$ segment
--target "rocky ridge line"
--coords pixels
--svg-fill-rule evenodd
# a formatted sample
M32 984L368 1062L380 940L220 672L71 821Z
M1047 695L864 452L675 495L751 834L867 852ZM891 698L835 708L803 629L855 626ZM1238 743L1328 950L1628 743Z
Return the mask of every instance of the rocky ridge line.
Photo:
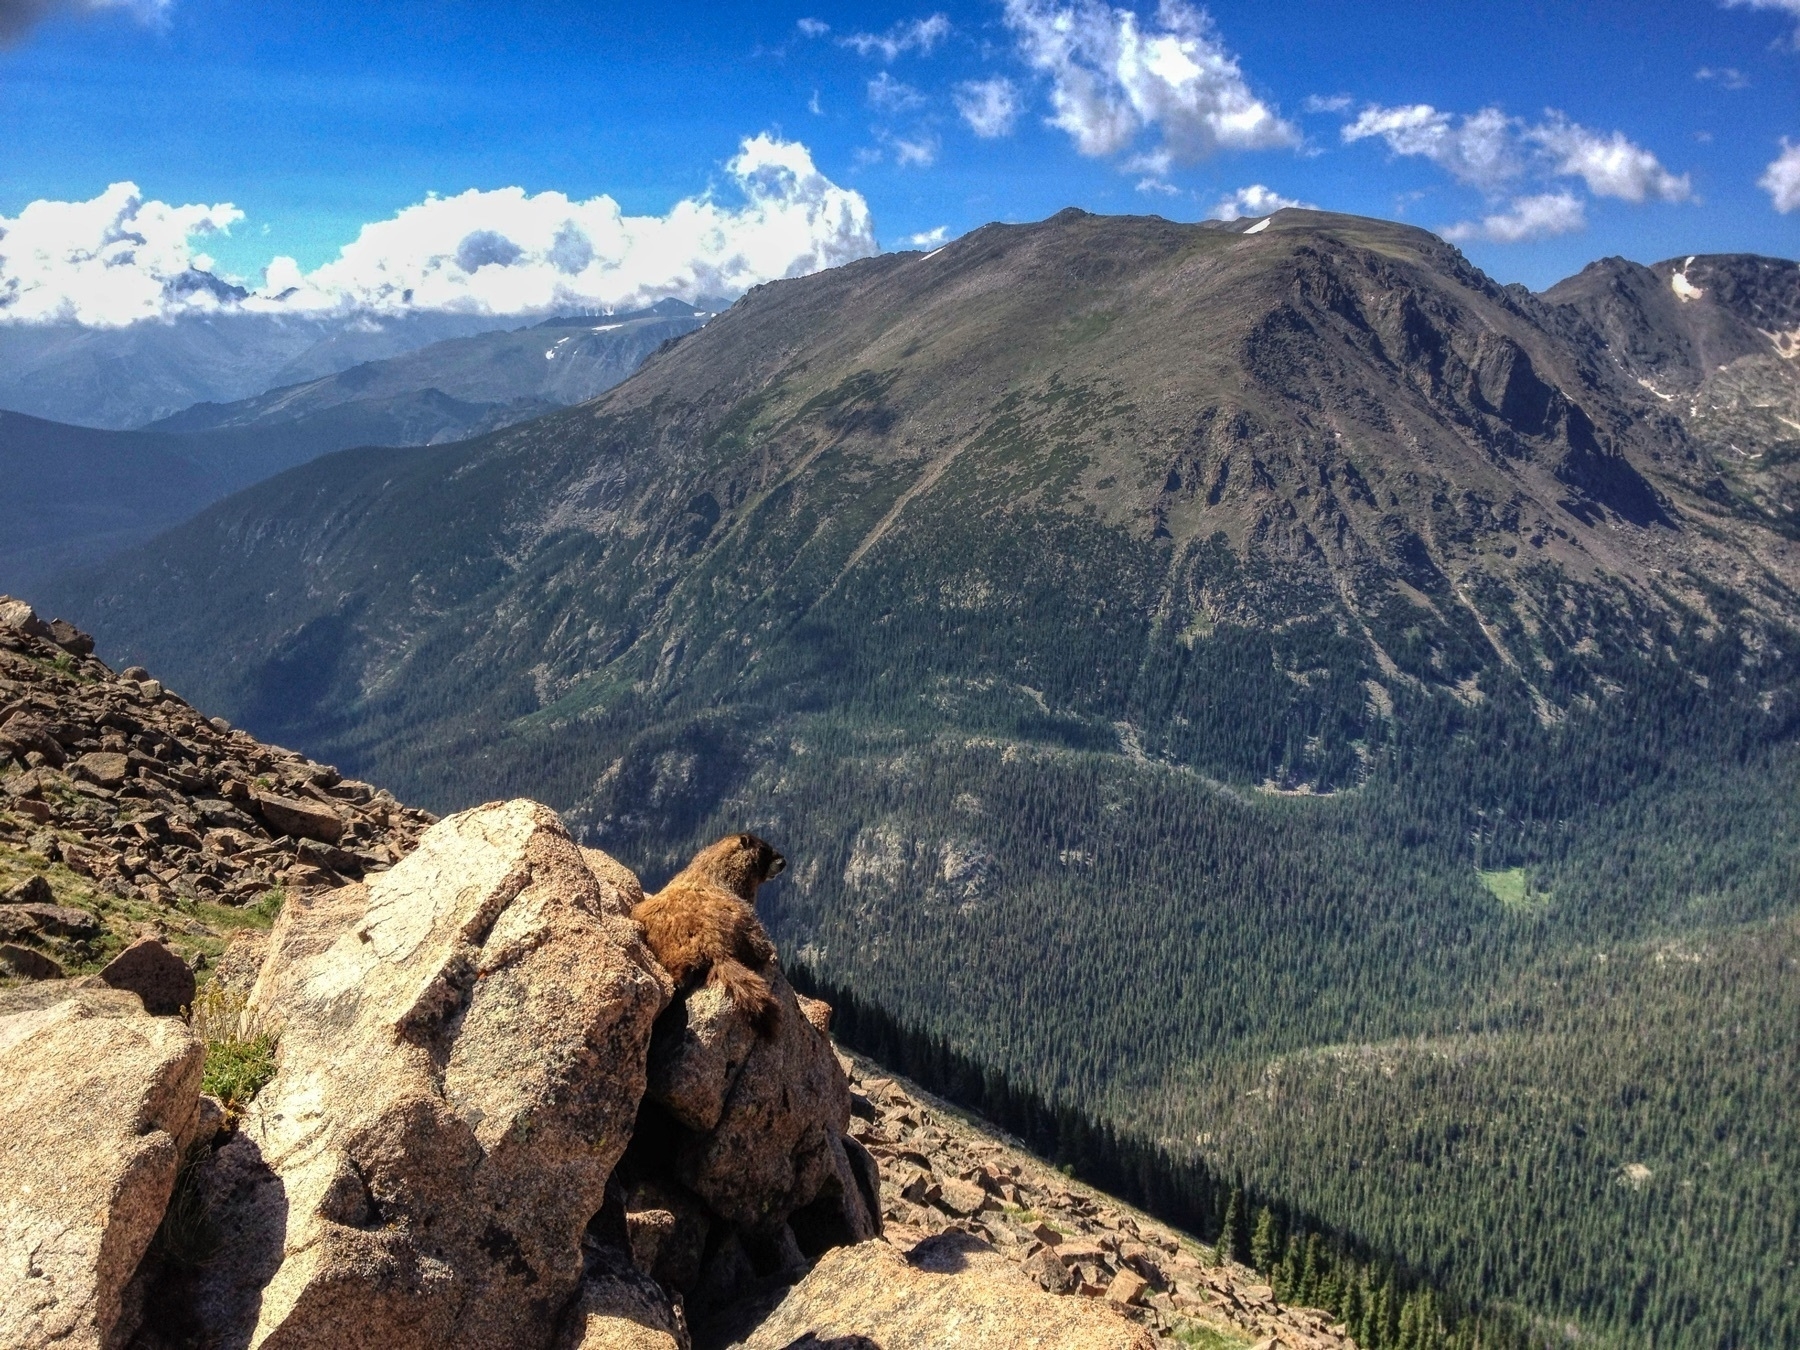
M1341 1350L1355 1345L1345 1327L1324 1311L1279 1303L1263 1276L1103 1193L1073 1180L957 1109L858 1055L844 1055L852 1085L853 1135L882 1164L885 1184L883 1217L889 1242L904 1247L957 1231L980 1241L1050 1292L1104 1302L1144 1325L1164 1348L1191 1345L1197 1330L1256 1344L1257 1350Z
M0 595L0 897L0 978L43 978L95 967L132 939L163 938L196 965L217 954L234 928L268 923L266 914L232 915L278 889L338 885L386 869L410 851L435 816L401 805L389 794L201 714L139 667L115 673L95 656L93 640L62 620L46 623L24 602Z

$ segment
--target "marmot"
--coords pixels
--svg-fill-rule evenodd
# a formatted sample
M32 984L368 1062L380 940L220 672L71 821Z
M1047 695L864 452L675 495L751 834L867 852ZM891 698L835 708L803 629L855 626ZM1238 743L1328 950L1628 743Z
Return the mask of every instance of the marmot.
M725 837L702 851L660 891L633 907L632 917L646 928L648 945L682 991L704 981L722 986L738 1009L765 1038L774 1035L780 1009L762 972L775 957L775 949L752 908L758 886L783 871L786 859L769 844L755 835L743 833Z

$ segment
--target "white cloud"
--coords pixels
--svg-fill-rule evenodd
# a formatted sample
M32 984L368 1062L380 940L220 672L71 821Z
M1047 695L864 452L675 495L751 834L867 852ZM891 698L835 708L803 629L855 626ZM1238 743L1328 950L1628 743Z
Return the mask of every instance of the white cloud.
M1730 67L1714 68L1704 66L1696 70L1694 78L1698 81L1704 82L1717 81L1727 90L1741 90L1750 87L1750 81L1740 70Z
M866 85L869 104L881 111L900 112L920 107L926 102L922 94L914 87L894 78L887 71L882 71Z
M218 308L222 297L204 285L195 288L193 240L227 230L244 217L232 204L174 206L145 198L135 184L122 181L88 202L33 201L13 220L0 215L0 320L11 322L71 321L100 326L113 326L184 311Z
M1552 112L1545 123L1525 130L1525 139L1539 145L1553 162L1552 172L1558 176L1583 178L1592 194L1640 204L1652 196L1667 202L1682 202L1692 198L1691 182L1687 175L1676 176L1664 168L1653 153L1631 142L1618 130L1608 136L1567 121L1561 114Z
M1601 133L1580 125L1551 109L1542 122L1530 126L1492 106L1462 117L1424 104L1394 107L1368 106L1340 132L1345 144L1379 137L1395 155L1426 158L1459 181L1494 196L1528 174L1543 178L1582 178L1591 193L1640 204L1653 197L1670 203L1692 199L1689 176L1670 173L1652 152L1630 141L1622 132ZM1555 193L1532 200L1550 200Z
M896 165L903 168L908 167L929 168L935 163L940 147L940 140L934 135L924 134L915 138L893 137L889 141Z
M966 82L957 86L954 99L958 112L977 136L984 139L994 139L1010 135L1022 106L1018 89L1008 78L996 77L987 80Z
M1757 181L1757 185L1770 194L1774 208L1780 213L1787 214L1800 208L1800 143L1791 143L1784 137L1781 143L1783 148L1781 154L1767 166L1765 172Z
M839 39L840 43L864 56L879 55L884 61L891 62L903 54L915 51L926 56L953 30L950 21L944 13L934 13L926 18L897 23L885 33L877 34L863 32L851 33Z
M1223 47L1204 14L1179 0L1163 0L1148 30L1135 12L1093 0L1075 0L1064 7L1042 0L1006 0L1006 22L1017 35L1023 59L1052 80L1053 125L1067 132L1083 155L1106 156L1126 151L1141 132L1154 127L1173 158L1192 162L1220 149L1249 150L1294 146L1300 142L1298 130L1252 93L1236 60Z
M944 245L948 236L948 226L939 226L927 231L916 233L906 237L904 242L911 247L932 249Z
M797 21L796 27L802 35L811 38L822 37L830 32L830 24L813 17L803 17Z
M1280 209L1298 207L1313 209L1309 204L1280 194L1261 184L1254 184L1241 188L1213 204L1208 218L1226 221L1266 216Z
M1330 96L1312 95L1307 97L1303 104L1303 110L1308 113L1344 113L1353 105L1353 100L1349 95L1339 94Z
M1506 212L1488 215L1479 221L1460 222L1441 231L1446 238L1458 241L1481 239L1502 243L1518 243L1580 231L1586 224L1584 202L1571 192L1564 191L1517 198Z
M1340 132L1345 144L1380 137L1395 155L1427 158L1459 181L1490 192L1498 190L1525 170L1515 139L1513 123L1499 109L1490 107L1460 118L1426 104L1397 107L1368 106Z
M815 272L877 251L873 223L865 198L821 175L805 146L763 134L745 140L727 167L743 202L724 206L708 195L683 200L662 216L627 216L609 195L577 202L556 191L530 195L517 187L433 197L363 228L336 259L306 274L288 257L270 262L262 292L240 303L247 311L396 311L416 309L517 315L591 306L635 306L668 296L732 295L763 281ZM207 288L194 289L192 239L226 228L243 217L232 205L183 207L144 201L134 186L120 183L89 203L35 202L15 220L0 219L0 318L114 325L228 304Z
M1790 14L1800 21L1800 0L1723 0L1726 7L1776 11ZM1795 42L1800 45L1800 28L1796 28Z
M164 20L173 0L0 0L0 45L12 44L40 22L57 13L70 13L83 16L107 12L123 12L146 24L154 24Z

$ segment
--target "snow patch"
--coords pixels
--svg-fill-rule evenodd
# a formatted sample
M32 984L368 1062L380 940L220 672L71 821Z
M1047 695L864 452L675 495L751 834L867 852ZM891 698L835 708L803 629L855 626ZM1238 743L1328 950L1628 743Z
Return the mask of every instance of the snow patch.
M1268 229L1272 221L1272 217L1266 217L1242 232L1244 235L1252 235L1260 233Z
M1688 256L1681 269L1672 274L1670 283L1672 291L1684 303L1700 299L1705 295L1704 290L1694 285L1688 280L1686 272L1694 260L1694 256Z

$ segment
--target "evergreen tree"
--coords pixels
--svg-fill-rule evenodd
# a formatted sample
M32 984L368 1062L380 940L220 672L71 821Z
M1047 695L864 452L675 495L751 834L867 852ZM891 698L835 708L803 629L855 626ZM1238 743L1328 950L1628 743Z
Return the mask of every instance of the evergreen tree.
M1247 1262L1250 1256L1243 1192L1235 1186L1230 1193L1219 1241L1220 1256L1242 1263Z
M1297 1279L1296 1301L1304 1305L1316 1307L1323 1306L1320 1296L1320 1288L1325 1276L1325 1263L1328 1259L1321 1236L1315 1232L1306 1239L1303 1256L1299 1257L1299 1269Z
M1277 1264L1282 1254L1282 1242L1276 1219L1271 1210L1265 1206L1259 1212L1254 1233L1250 1243L1250 1260L1253 1267L1263 1273L1273 1275Z

